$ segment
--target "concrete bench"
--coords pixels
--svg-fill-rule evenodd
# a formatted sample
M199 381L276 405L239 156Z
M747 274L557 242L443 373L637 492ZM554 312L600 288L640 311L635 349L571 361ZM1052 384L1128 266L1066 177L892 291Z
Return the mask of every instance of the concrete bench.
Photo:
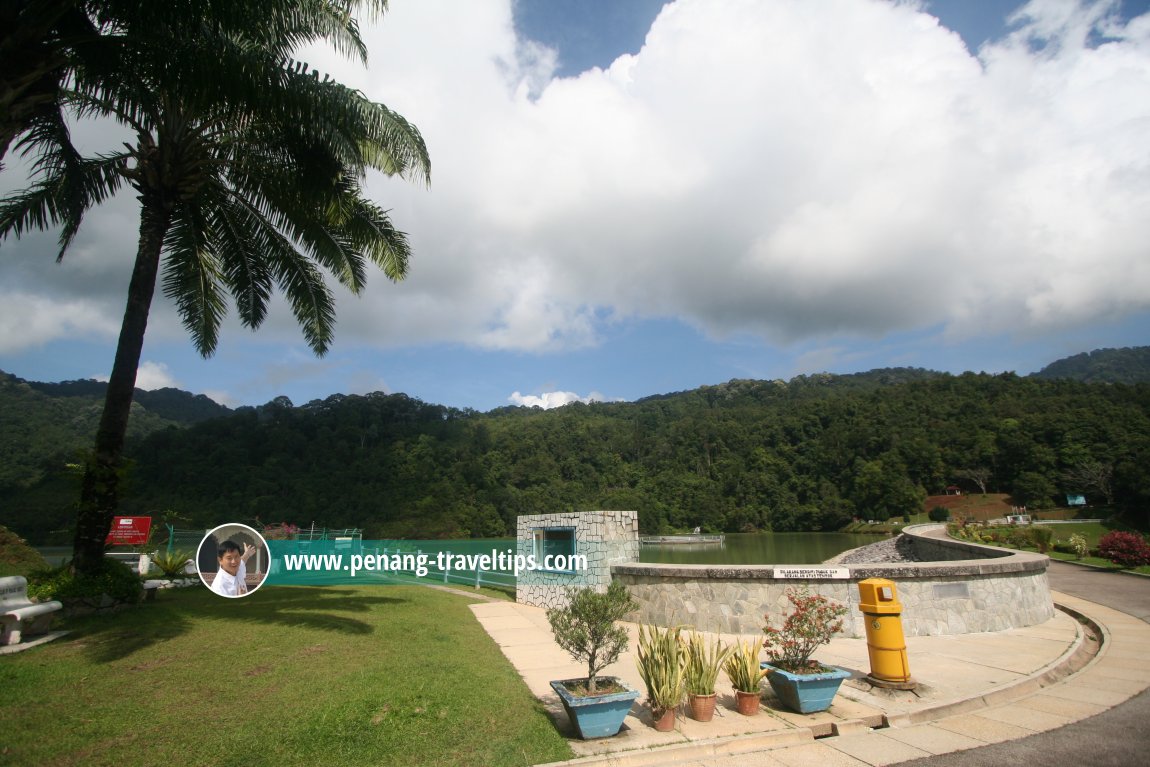
M58 601L34 603L27 597L27 579L21 576L0 577L0 620L2 620L2 633L0 633L0 645L18 645L25 637L48 632L55 613L62 609L62 603Z

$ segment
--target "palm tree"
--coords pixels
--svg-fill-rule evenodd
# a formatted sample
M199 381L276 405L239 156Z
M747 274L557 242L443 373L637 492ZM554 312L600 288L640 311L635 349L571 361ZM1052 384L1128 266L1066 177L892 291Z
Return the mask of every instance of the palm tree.
M124 439L150 307L163 264L163 291L173 300L200 354L213 354L230 293L242 323L254 329L262 323L275 288L284 292L312 350L322 356L332 339L335 303L324 277L325 270L355 294L363 290L368 259L394 281L404 277L410 253L405 236L394 228L385 212L363 195L362 183L367 168L428 180L430 160L419 132L396 113L297 63L284 62L285 50L315 29L293 17L292 21L243 31L207 20L190 29L183 18L173 27L159 18L128 61L94 81L81 70L62 102L81 116L110 114L134 131L136 140L121 151L81 158L67 140L67 126L59 110L37 120L17 144L22 151L34 153L33 185L0 205L0 236L61 225L60 258L74 238L85 212L129 183L141 203L138 246L115 358L93 452L85 466L72 563L77 571L95 572L101 567L105 539L118 503ZM236 65L227 84L201 79L217 72L220 60ZM358 42L353 23L344 18L345 39ZM319 2L327 9L342 4Z
M0 40L0 168L12 142L57 111L70 83L100 90L130 73L134 56L163 40L164 29L195 29L206 20L219 29L230 30L258 40L269 50L286 59L293 47L324 37L342 51L365 56L351 13L364 5L371 13L386 10L387 0L182 0L174 3L149 0L5 0L0 6L0 29L6 30ZM204 79L199 87L224 90L237 81L232 76ZM232 61L211 62L225 75Z

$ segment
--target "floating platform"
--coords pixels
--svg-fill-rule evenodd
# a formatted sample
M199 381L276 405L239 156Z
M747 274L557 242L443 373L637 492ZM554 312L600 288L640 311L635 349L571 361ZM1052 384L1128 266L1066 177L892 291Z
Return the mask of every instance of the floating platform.
M640 538L641 545L669 545L692 544L705 544L722 545L724 542L724 535L685 534L685 535L644 536Z

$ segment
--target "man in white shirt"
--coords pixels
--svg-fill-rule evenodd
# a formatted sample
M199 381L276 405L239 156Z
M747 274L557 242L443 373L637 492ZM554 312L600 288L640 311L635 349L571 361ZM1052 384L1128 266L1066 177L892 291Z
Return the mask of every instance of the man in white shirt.
M246 561L256 552L256 548L245 542L242 550L238 544L231 540L227 540L218 545L218 557L219 569L211 585L211 591L226 597L238 597L247 594L246 577Z

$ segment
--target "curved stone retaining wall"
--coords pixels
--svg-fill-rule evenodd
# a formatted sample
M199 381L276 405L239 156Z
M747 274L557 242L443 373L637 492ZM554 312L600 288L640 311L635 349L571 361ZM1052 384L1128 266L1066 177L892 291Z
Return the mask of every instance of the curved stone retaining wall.
M740 634L760 634L766 613L777 619L790 608L785 596L786 588L804 583L812 590L851 607L843 634L860 637L866 634L859 606L858 581L874 577L894 580L902 610L902 623L906 636L959 634L1001 630L1044 623L1055 615L1046 576L1047 556L1009 551L948 539L942 525L918 525L904 530L914 543L917 556L937 560L902 564L869 564L833 568L848 577L795 580L776 577L776 565L736 566L639 564L614 564L611 575L625 584L641 606L631 619L662 625L688 624L701 630Z

